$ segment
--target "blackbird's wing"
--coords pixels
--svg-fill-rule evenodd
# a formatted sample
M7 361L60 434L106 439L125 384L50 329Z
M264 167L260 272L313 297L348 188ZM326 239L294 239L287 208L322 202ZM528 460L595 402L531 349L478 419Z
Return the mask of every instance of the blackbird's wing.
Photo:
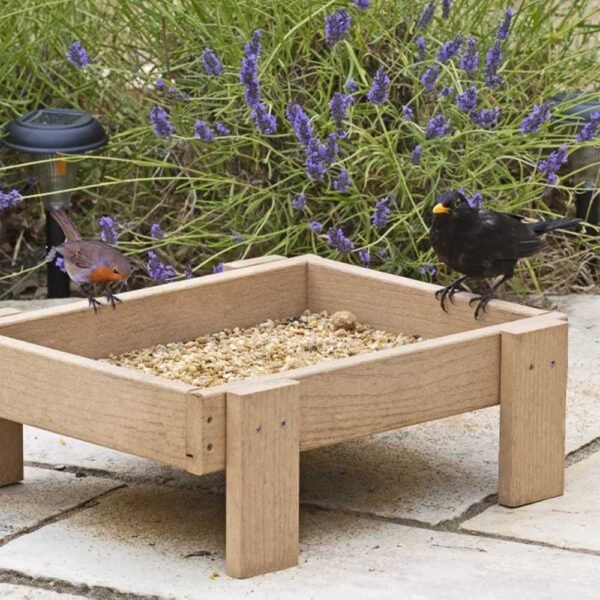
M482 254L498 260L515 260L532 255L544 248L544 242L534 233L517 216L481 209L479 213L479 224L476 237L483 250Z

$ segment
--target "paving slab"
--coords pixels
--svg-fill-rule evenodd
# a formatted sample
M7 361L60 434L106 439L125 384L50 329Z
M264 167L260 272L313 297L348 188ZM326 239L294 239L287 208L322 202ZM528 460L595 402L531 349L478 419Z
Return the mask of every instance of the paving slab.
M25 478L24 482L0 488L0 541L23 530L33 527L47 519L79 505L121 485L119 481L93 477L77 477L73 474L43 469L25 468Z
M224 552L224 498L193 490L184 490L161 486L129 486L99 500L98 505L14 540L0 549L0 569L14 569L33 577L41 575L78 584L107 587L144 596L152 594L180 600L245 598L250 594L262 599L378 599L427 599L464 600L465 595L478 599L561 599L596 600L600 577L600 557L560 550L461 534L407 527L378 519L305 508L301 511L301 551L299 567L246 580L234 580L225 575Z
M462 527L467 530L490 533L503 536L547 543L561 547L594 551L600 555L600 451L567 469L565 494L560 497L514 509L495 506L464 523Z
M0 598L4 600L78 600L84 598L83 596L61 593L49 590L34 588L28 586L5 584L0 584Z
M460 517L472 506L497 491L499 409L495 407L304 453L302 457L301 500L327 507L368 512L383 516L435 524ZM567 450L572 451L600 437L600 335L600 295L553 297L558 309L568 314L570 319L568 412L567 423ZM224 480L222 474L194 478L182 471L52 434L27 428L25 446L26 461L60 463L109 471L119 477L148 481L162 481L171 485L224 493Z

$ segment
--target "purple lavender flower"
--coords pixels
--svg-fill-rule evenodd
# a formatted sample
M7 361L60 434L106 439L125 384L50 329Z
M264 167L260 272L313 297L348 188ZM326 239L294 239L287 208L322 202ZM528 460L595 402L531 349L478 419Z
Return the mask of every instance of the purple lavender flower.
M155 134L159 137L164 138L168 138L172 136L174 132L174 128L170 122L168 113L162 108L158 106L154 106L150 112L150 121Z
M218 57L214 51L207 47L203 50L202 55L202 62L204 69L207 74L211 76L215 76L219 75L223 73L223 67Z
M481 208L482 204L483 197L481 193L479 192L475 192L471 197L467 199L467 202L470 207L478 210Z
M358 86L356 82L353 77L350 77L346 83L346 87L349 93L354 93L358 90Z
M497 40L490 48L487 54L485 74L486 76L486 86L491 89L502 82L502 78L496 74L503 57L500 41Z
M218 121L215 125L215 129L216 133L220 136L226 136L230 135L231 132L229 128L224 124Z
M595 112L591 114L589 121L585 123L579 132L576 136L576 140L579 142L584 142L593 140L598 134L598 129L600 125L600 112Z
M10 207L13 207L19 204L23 199L20 193L15 188L7 192L0 191L0 211L4 210Z
M441 49L438 51L437 56L438 61L444 63L452 58L457 55L461 48L464 38L460 34L453 39L448 41L443 44Z
M333 186L335 190L339 191L341 193L347 193L348 190L351 183L351 179L347 170L343 169L339 172L337 179L333 182Z
M368 267L370 264L371 257L370 256L370 251L367 249L363 249L358 252L359 259L364 267Z
M442 18L446 21L449 17L452 0L442 0Z
M322 232L323 226L320 222L316 221L312 221L309 225L309 227L311 231L318 234Z
M451 96L454 91L452 87L448 86L445 86L440 89L439 96L441 98L445 98Z
M446 122L444 115L435 115L435 116L431 118L426 128L426 138L429 139L436 137L442 137L450 132L450 124Z
M496 39L502 41L508 38L511 22L514 12L512 9L507 9L504 14L504 19L500 24L496 34Z
M372 86L367 95L368 101L375 105L382 104L387 101L388 89L390 83L390 79L386 71L383 67L380 67L375 74L373 81Z
M325 31L326 41L332 46L343 39L346 35L351 25L351 21L350 14L343 8L335 12L326 16L325 21Z
M426 41L424 37L418 37L415 42L417 49L417 58L419 62L425 61L426 57Z
M64 264L64 258L58 255L55 259L55 266L59 269L64 273L66 273L66 270Z
M421 13L418 19L417 24L417 29L425 29L429 24L433 18L435 9L435 2L432 0L425 8Z
M75 67L79 69L82 69L90 64L90 60L88 54L79 41L74 41L67 51L66 56L67 60Z
M266 134L272 134L276 132L277 128L277 122L276 117L268 112L267 108L262 102L253 107L252 113L252 117L259 132Z
M329 109L331 117L339 128L341 128L346 117L348 109L352 103L352 98L336 91L329 103Z
M185 101L189 101L189 95L185 93L181 92L174 87L165 85L166 84L162 78L158 78L155 85L157 90L176 100Z
M416 145L411 154L411 163L416 166L420 165L421 159L421 154L422 150L421 145Z
M208 123L202 120L196 120L194 129L194 133L195 137L199 139L203 142L208 143L214 141L215 137L215 133Z
M403 116L406 121L413 121L414 119L414 111L408 106L403 104L402 108L402 112Z
M568 161L567 152L568 144L564 144L559 147L559 149L550 153L547 159L538 162L538 170L546 176L548 184L555 185L559 179L557 174L563 164L564 164Z
M478 101L478 95L477 90L475 86L471 86L462 93L456 96L456 103L460 111L468 114L475 109Z
M437 65L433 65L424 72L421 78L421 82L426 90L433 90L439 76L439 68Z
M497 125L498 119L500 115L500 107L496 107L492 109L488 109L474 110L470 115L472 122L484 129L490 129Z
M323 155L324 159L330 164L335 161L339 153L339 148L337 143L338 135L335 133L330 133L327 138Z
M370 0L353 0L354 3L358 10L365 11L369 8L370 2Z
M232 233L232 241L237 244L241 244L245 241L244 237L240 232L233 230Z
M386 227L388 221L389 215L390 210L388 205L389 199L385 197L377 200L375 210L371 217L371 222L373 226L377 229L382 229Z
M187 265L184 271L184 276L186 279L190 279L193 278L193 268L191 264L190 264L188 265Z
M437 270L437 268L432 263L426 262L428 263L424 263L424 265L420 267L419 271L420 271L421 275L428 275L432 277L436 274Z
M472 73L477 70L479 63L479 55L475 38L469 37L466 43L466 48L463 53L460 60L460 67L467 73Z
M222 273L224 270L224 263L222 262L220 262L213 266L213 273Z
M546 103L542 103L533 106L532 112L523 119L520 126L520 132L525 134L528 133L533 133L539 131L543 123L551 118L551 113L550 106Z
M260 103L260 85L258 79L258 62L262 47L260 41L262 34L258 28L253 33L251 40L245 44L245 53L241 65L239 79L244 87L244 98L247 104L252 108Z
M339 252L343 254L348 254L353 251L355 244L346 236L341 228L330 228L327 233L328 244Z
M313 130L312 123L300 104L295 103L293 104L289 104L286 110L286 115L291 124L294 131L298 139L304 146L308 146L308 145L313 137Z
M164 236L164 234L159 223L156 223L151 225L150 234L152 238L157 239L162 239Z
M317 136L313 137L306 148L306 155L305 166L307 175L312 179L317 180L322 180L325 175L328 171L330 165L337 157L339 150L337 142L338 136L334 133L330 133L324 145Z
M108 244L115 245L117 242L118 234L117 232L118 220L112 217L105 215L100 218L99 221L100 234L102 241Z
M304 212L306 204L306 196L304 192L301 192L296 198L292 199L291 204L294 209L299 212Z
M171 278L175 277L177 273L172 265L168 265L162 262L154 251L149 251L148 254L147 271L149 276L155 281L162 283Z

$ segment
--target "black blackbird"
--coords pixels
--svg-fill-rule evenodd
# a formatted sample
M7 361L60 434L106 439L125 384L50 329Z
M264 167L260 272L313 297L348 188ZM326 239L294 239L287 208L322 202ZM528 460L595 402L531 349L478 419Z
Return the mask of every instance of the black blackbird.
M470 305L477 302L475 313L476 319L500 286L513 276L515 266L519 258L530 256L544 248L544 243L538 236L553 229L571 227L581 223L581 218L564 218L551 221L543 221L532 223L525 223L517 216L470 206L465 196L459 190L442 194L433 210L433 219L430 231L430 241L440 260L445 264L463 275L446 287L436 292L436 297L440 302L441 307L446 311L446 299L452 300L453 295L462 288L463 283L469 278L502 276L490 289L487 293L470 301Z

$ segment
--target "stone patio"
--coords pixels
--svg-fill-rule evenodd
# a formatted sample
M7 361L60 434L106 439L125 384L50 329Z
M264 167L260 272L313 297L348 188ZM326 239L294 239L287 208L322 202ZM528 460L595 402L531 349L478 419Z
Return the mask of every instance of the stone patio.
M221 473L197 478L172 468L32 428L26 429L25 456L28 467L24 483L0 490L0 598L59 599L82 598L243 598L252 594L258 598L439 599L557 598L597 599L600 580L600 329L600 296L569 296L555 299L558 308L570 317L570 363L567 434L568 449L567 492L563 497L513 510L496 506L498 418L497 407L302 454L301 561L297 568L241 581L227 578L224 567L224 479Z

